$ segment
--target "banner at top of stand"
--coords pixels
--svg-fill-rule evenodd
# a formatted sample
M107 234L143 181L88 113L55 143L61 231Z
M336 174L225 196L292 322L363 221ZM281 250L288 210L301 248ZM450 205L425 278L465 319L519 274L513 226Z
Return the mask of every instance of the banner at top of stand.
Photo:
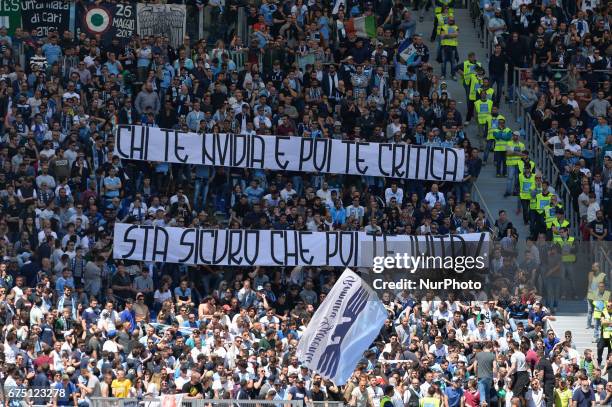
M118 126L114 153L123 159L190 164L286 171L327 173L435 181L459 182L464 178L465 158L464 151L460 149L398 143L363 142L325 138L308 138L291 136L245 135L225 133L205 134L140 126Z

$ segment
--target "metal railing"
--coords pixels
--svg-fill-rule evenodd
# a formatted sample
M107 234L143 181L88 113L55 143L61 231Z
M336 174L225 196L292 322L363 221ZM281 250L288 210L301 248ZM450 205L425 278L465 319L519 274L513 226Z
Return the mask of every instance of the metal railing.
M570 223L570 227L571 235L576 237L580 236L579 230L580 222L580 218L577 208L574 208L572 195L567 185L560 177L560 171L554 162L553 157L550 151L546 146L541 134L536 128L530 115L526 113L522 118L522 128L525 132L525 139L526 145L531 157L535 162L538 169L545 180L549 181L560 201L565 209L566 218Z
M605 242L592 242L594 245L593 250L594 248L593 256L595 262L599 263L601 271L607 275L608 282L608 286L612 288L612 252L611 254L612 243L604 241Z

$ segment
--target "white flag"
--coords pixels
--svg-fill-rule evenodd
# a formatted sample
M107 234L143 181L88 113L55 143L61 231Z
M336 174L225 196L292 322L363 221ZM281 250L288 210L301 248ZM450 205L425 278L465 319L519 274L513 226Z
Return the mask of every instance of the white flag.
M378 334L388 314L375 292L355 273L347 268L336 283L312 318L298 345L297 355L301 363L319 374L326 379L332 380L336 385L341 385L347 382L363 354Z

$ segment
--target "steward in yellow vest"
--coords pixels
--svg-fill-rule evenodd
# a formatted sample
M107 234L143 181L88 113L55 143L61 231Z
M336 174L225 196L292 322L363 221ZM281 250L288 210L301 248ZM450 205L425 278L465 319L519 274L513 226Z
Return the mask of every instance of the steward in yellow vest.
M484 70L480 67L476 67L476 74L471 75L469 86L469 90L468 99L470 101L475 102L479 94L482 87L484 76Z
M476 74L476 68L481 67L482 69L482 64L476 60L476 55L473 51L468 54L468 59L464 61L459 70L463 79L463 84L466 88L466 93L469 92L469 86L472 76Z
M600 320L601 328L601 338L606 342L604 346L609 346L609 342L612 337L612 302L608 302L605 309L602 312Z
M590 300L593 306L593 319L601 319L603 313L606 309L606 305L610 300L611 292L605 289L605 283L601 282L598 287L598 289L592 296Z
M553 239L553 243L557 244L561 247L562 261L564 263L574 263L576 260L576 255L575 253L576 249L574 243L576 239L572 236L568 236L568 229L564 227L560 229L560 234Z
M563 206L558 202L558 198L556 195L552 195L549 205L545 206L543 213L544 215L544 220L547 231L547 235L550 231L550 235L548 237L552 239L552 234L550 230L556 217L557 212L563 210Z
M523 156L523 152L525 149L525 145L519 139L519 134L517 131L513 131L511 140L506 143L506 166L518 166Z
M561 205L559 203L560 208L556 210L555 217L552 222L551 227L553 240L555 236L559 236L560 230L563 228L569 228L570 224L568 220L564 216L564 211Z
M448 24L448 18L454 15L452 11L446 6L441 8L440 12L435 14L434 23L434 27L431 38L432 43L436 38L436 37L440 35L441 30L444 25Z
M495 139L494 154L494 160L496 164L496 177L502 177L507 174L506 161L506 152L508 143L512 138L512 130L506 127L505 126L505 122L504 118L499 120L498 128L493 134Z
M536 183L535 176L531 171L531 170L528 166L524 173L519 173L518 177L519 185L519 198L521 203L521 207L523 214L523 219L525 226L529 221L529 209L531 197L531 193L535 188Z
M446 8L452 12L450 13L452 13L454 5L454 0L436 0L435 3L435 7L434 11L436 15L440 14L444 8Z
M493 132L499 128L499 121L503 119L505 122L505 117L499 113L497 106L493 105L491 114L488 119L487 130L487 140L495 140L494 135L493 137Z
M542 216L544 212L544 208L550 204L553 195L548 189L550 184L546 181L542 181L542 191L536 195L536 211Z
M479 136L484 137L487 133L487 126L489 119L491 115L493 104L492 100L488 100L486 92L483 90L481 90L480 95L480 99L476 101L474 105L477 117L478 123Z
M454 18L455 17L449 16L448 23L443 26L440 31L441 41L441 46L448 46L457 48L458 44L459 27L455 25Z
M384 395L380 400L380 407L393 407L394 405L392 399L394 395L395 391L393 386L389 385L386 385L384 389Z
M419 407L440 407L441 405L441 400L435 396L436 391L433 385L428 390L427 392L428 394L420 399L419 403Z
M495 91L491 86L490 88L490 81L488 77L484 77L483 79L482 88L486 93L487 97L487 99L492 100L493 100L494 95Z
M520 173L524 173L525 169L529 167L531 171L531 173L535 173L535 169L536 165L534 161L529 159L529 155L527 150L524 150L523 153L524 154L522 159L518 162L519 172Z

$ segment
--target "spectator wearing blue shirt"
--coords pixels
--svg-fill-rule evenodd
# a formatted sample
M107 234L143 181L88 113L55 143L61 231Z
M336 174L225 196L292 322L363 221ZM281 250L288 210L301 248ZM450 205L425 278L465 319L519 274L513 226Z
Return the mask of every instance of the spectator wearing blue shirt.
M71 275L70 269L66 268L62 271L62 274L56 281L55 289L59 297L64 291L64 287L69 287L73 289L75 288L74 279Z
M335 206L330 209L333 224L336 225L344 225L346 222L347 215L346 214L346 210L342 205L342 203L338 198L335 202Z
M542 307L541 303L537 302L533 305L533 309L529 312L528 319L528 331L532 331L535 327L535 323L539 322L543 325L545 325L546 321L550 320L554 321L556 319L549 315Z
M62 55L62 51L61 47L57 44L58 41L56 36L51 36L48 43L47 43L42 46L42 50L48 62L48 66L52 66L52 65L60 60Z
M125 302L125 308L119 315L120 319L122 323L129 322L130 324L128 331L131 335L135 328L136 328L135 313L133 309L133 298L127 298Z
M252 205L257 202L258 204L266 191L259 185L259 179L253 179L250 184L245 190L245 194L247 195L248 202Z
M606 118L601 115L598 119L598 123L593 129L593 136L597 143L597 145L601 147L605 145L607 137L612 134L610 126L607 122Z
M550 353L553 349L560 341L560 339L556 337L554 331L552 330L548 330L547 335L544 339L543 341L546 349L546 355L549 355Z
M461 379L456 376L452 378L452 385L445 388L445 394L447 397L448 403L448 407L459 407L461 404L461 400L463 396L463 389L461 386Z
M56 391L54 393L55 399L53 404L59 406L77 406L77 398L78 392L75 384L70 381L70 377L65 373L62 377L62 381L53 385L53 387Z

